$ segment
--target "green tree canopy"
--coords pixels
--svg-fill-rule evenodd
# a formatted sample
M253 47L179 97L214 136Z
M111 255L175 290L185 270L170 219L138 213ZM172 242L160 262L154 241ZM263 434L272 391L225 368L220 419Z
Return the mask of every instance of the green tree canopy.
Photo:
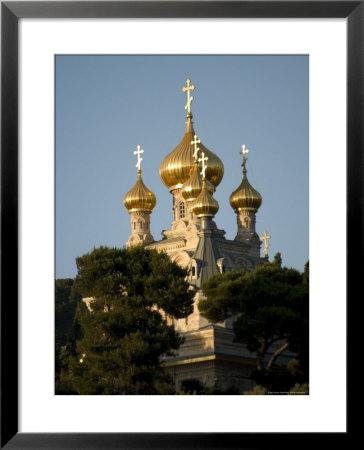
M57 279L55 282L55 371L56 383L58 386L61 369L65 367L64 365L68 356L66 346L72 337L73 324L77 305L82 298L75 288L73 279Z
M78 303L82 298L75 288L73 279L57 279L55 282L55 319L56 341L59 346L65 346L72 328L76 307Z
M77 308L75 324L74 354L70 361L68 372L63 375L62 383L68 386L68 391L83 394L153 394L169 392L169 379L161 369L160 356L178 348L182 341L172 325L168 325L165 317L182 318L192 313L194 292L186 281L187 272L171 261L166 254L138 247L123 249L101 247L76 259L78 271L76 279L76 286L83 296L93 298L88 308L83 301Z
M234 315L233 328L236 342L244 343L250 351L257 355L257 369L270 369L278 357L286 350L297 351L302 350L303 344L308 345L308 283L303 275L294 269L282 268L278 256L275 262L264 264L251 273L243 271L235 271L214 276L204 283L203 289L206 299L200 301L199 308L202 314L213 322L218 322Z
M272 263L273 264L275 264L279 266L280 268L282 265L282 261L281 252L280 254L279 252L275 254L274 259Z
M175 263L171 262L170 258L164 253L159 253L155 250L148 250L139 245L128 249L122 249L101 247L83 256L76 259L78 273L76 279L76 286L83 297L93 297L102 299L108 307L117 299L126 297L133 298L141 298L144 306L149 308L154 306L164 311L168 315L175 318L183 318L191 314L194 292L189 289L189 285L185 280L187 272Z

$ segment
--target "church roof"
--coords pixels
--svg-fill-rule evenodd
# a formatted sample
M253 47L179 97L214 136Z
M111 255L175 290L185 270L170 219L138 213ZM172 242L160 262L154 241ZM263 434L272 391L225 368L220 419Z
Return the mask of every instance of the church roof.
M181 192L184 199L188 201L192 201L196 199L200 193L202 188L202 178L197 159L194 164L193 170L192 174L188 180L182 185ZM214 186L206 179L206 188L210 194L213 194L215 190Z
M257 210L261 206L262 202L262 197L260 193L255 189L251 185L248 180L246 173L244 173L242 182L236 190L231 194L230 199L230 205L236 212L240 210L245 209Z
M197 279L191 282L197 286L195 287L201 288L203 283L212 276L220 273L219 269L217 265L217 261L220 257L219 251L216 246L215 240L211 236L211 230L200 230L200 238L195 252L193 258L197 264Z
M163 239L159 241L153 242L154 243L147 245L150 247L161 247L159 246L165 247L169 245L170 244L175 244L180 243L185 244L186 240L187 239L183 236L177 236L175 237L174 237Z
M145 185L142 179L141 174L141 170L138 170L138 175L136 184L133 187L125 196L123 201L124 205L129 212L142 211L146 211L151 212L156 205L156 198L153 192L148 189Z
M202 184L202 188L200 193L193 203L192 208L192 212L198 217L204 216L208 216L212 217L219 211L219 206L218 202L214 199L208 190L206 185L206 181L207 180L203 179Z
M249 151L244 144L240 152L243 156L243 161L242 165L243 169L243 179L241 183L237 189L231 194L230 199L230 204L233 209L237 212L241 210L252 210L256 211L261 206L262 202L262 197L260 193L255 189L251 185L248 180L247 175L246 163L248 158L247 159L246 155Z
M197 264L197 279L194 283L197 287L201 288L204 282L213 275L220 273L219 269L217 265L217 261L220 257L220 255L213 237L212 224L212 218L218 210L218 203L207 190L205 177L203 180L202 188L201 192L195 201L192 210L197 216L201 218L201 228L198 233L199 239L193 258ZM203 176L204 176L206 168L203 162Z
M159 174L164 184L168 187L170 191L180 188L190 177L194 164L194 147L193 142L196 138L192 120L193 116L190 108L193 98L189 93L196 88L190 85L190 80L187 80L187 87L182 88L183 92L187 92L188 96L187 103L185 107L188 111L187 116L186 129L182 140L175 149L164 158L160 166ZM206 178L216 187L222 180L224 173L224 167L222 162L218 156L207 148L199 141L199 148L209 159L209 167L206 174Z
M191 174L194 164L194 157L193 159L194 148L192 143L195 133L192 120L192 113L187 114L186 130L181 142L179 144L173 151L164 158L160 166L159 173L164 184L171 190L181 187L183 183L187 181ZM205 153L209 159L209 167L206 174L206 178L216 187L222 180L224 173L224 167L220 158L201 143L199 146L201 151Z

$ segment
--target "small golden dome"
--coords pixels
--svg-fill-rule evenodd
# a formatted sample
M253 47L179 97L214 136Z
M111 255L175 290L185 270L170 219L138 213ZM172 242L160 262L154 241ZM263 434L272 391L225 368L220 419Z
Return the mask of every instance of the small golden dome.
M142 211L152 212L152 211L156 205L156 198L154 194L146 187L142 180L141 174L141 170L138 170L138 178L136 183L132 189L126 194L123 201L124 205L129 212Z
M239 187L231 194L230 199L230 204L233 209L237 212L243 209L250 210L258 210L262 203L262 197L259 192L252 187L247 179L246 170L243 170L243 179Z
M182 195L186 201L192 201L196 199L200 193L202 188L202 178L199 166L197 161L195 161L192 175L190 177L182 186L181 191ZM208 192L212 195L215 190L214 186L206 179L206 188Z
M193 203L192 208L192 212L198 217L204 216L208 216L213 217L218 212L219 208L218 202L214 199L207 189L206 184L206 180L203 179L201 192Z
M194 151L194 147L191 143L194 139L195 132L193 127L192 116L192 112L187 114L186 130L182 140L178 146L169 154L165 157L160 166L159 173L164 184L168 187L170 191L182 187L182 184L188 180L194 167L194 160L193 155ZM208 157L208 163L209 165L206 174L206 178L216 187L222 180L224 173L224 167L222 162L219 157L208 149L201 143L199 146L200 150Z

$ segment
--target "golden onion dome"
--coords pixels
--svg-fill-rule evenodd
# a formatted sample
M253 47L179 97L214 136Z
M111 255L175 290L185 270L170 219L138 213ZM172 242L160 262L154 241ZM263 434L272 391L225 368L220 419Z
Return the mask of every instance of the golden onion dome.
M196 162L195 160L192 174L188 180L182 185L181 190L182 195L186 201L192 201L196 199L200 193L202 188L202 178L197 160ZM212 195L215 190L214 186L206 179L206 188L208 192Z
M231 194L230 199L230 204L233 209L237 212L243 209L248 210L258 210L262 203L262 197L259 192L252 187L247 178L246 171L244 168L243 175L243 179L241 183L237 189Z
M147 188L143 182L141 175L141 170L138 170L138 178L136 183L132 189L126 194L123 201L124 205L129 212L142 211L152 212L152 211L156 205L156 198L154 194Z
M212 217L218 212L219 208L218 202L214 199L207 189L206 185L206 181L207 180L203 179L201 192L193 203L192 208L192 212L198 217L207 216Z
M194 167L194 157L193 159L194 147L191 142L194 140L195 132L193 126L192 113L188 111L186 126L186 130L182 140L178 146L169 154L165 157L160 166L159 174L163 182L171 191L182 187L182 184L188 180ZM214 187L218 186L222 179L224 174L224 167L222 162L218 156L200 143L199 148L208 158L208 162L209 166L206 173L207 180L211 182Z

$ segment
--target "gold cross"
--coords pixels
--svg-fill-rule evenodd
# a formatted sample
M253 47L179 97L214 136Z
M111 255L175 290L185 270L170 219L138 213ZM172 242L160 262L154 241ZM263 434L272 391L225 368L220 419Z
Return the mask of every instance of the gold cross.
M208 158L207 155L205 158L205 153L203 152L201 153L202 157L198 159L198 162L202 162L202 167L201 174L204 179L206 176L207 163L206 165L205 162L207 162Z
M264 237L263 235L260 239L265 242L264 243L265 246L264 247L263 252L267 257L268 253L268 248L270 244L268 243L268 239L269 239L272 237L268 235L266 231L264 231Z
M243 161L242 165L244 170L246 170L246 162L248 158L247 158L246 154L249 153L249 149L247 149L245 145L246 144L242 145L242 149L239 153L243 155Z
M199 147L197 147L197 144L201 143L201 141L197 139L197 135L194 135L194 140L190 142L192 143L190 144L194 144L195 148L193 155L194 160L196 161L198 156Z
M137 155L138 160L136 166L139 172L140 170L141 172L141 163L143 159L140 155L144 153L144 152L143 148L142 150L139 144L136 151L134 151L134 154Z
M191 111L191 102L192 102L194 98L190 95L190 91L195 89L195 86L193 85L191 86L190 84L191 80L189 79L187 79L187 86L182 88L182 91L185 92L187 91L187 102L185 106L185 109L187 109L189 114Z

